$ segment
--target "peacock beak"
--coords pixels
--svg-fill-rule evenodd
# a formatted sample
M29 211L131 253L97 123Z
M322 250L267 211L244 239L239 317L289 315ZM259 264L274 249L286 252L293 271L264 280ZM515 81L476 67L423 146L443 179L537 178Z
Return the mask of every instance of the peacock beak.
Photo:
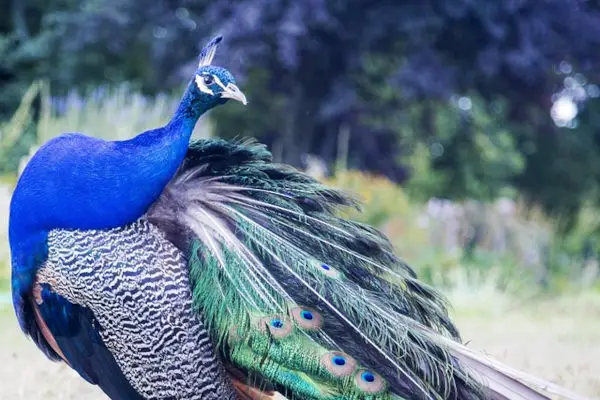
M221 93L221 97L223 98L227 98L236 100L241 102L242 104L247 105L247 101L246 97L235 84L231 83L228 83L227 85Z

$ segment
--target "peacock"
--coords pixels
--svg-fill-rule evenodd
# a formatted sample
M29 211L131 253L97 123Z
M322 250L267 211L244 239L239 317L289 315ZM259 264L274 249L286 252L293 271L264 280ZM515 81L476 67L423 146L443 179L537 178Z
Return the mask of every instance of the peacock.
M222 37L218 36L201 49L199 65L169 123L123 141L105 141L77 133L64 134L47 142L35 153L20 176L11 200L9 232L12 267L12 298L19 325L49 359L64 362L88 382L99 386L111 399L307 399L311 400L548 399L542 391L578 398L565 390L479 355L462 344L443 296L418 278L412 269L395 255L387 238L373 227L339 217L341 209L360 206L352 196L329 187L290 166L276 163L265 146L251 139L203 139L190 142L192 132L201 114L230 100L248 103L229 70L211 64Z

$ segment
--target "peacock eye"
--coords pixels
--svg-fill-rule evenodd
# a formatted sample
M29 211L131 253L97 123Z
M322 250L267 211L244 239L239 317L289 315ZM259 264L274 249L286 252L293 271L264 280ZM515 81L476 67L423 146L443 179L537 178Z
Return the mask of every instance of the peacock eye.
M212 75L205 75L203 78L203 80L206 85L210 85L214 83L214 79Z
M312 331L318 331L323 324L323 319L321 315L316 311L312 309L303 307L296 307L291 310L291 314L294 320L299 327L305 330Z
M355 376L355 383L359 389L368 394L373 395L384 391L386 387L386 383L384 379L378 374L374 372L367 370L359 370Z
M329 373L336 377L343 378L341 377L346 377L354 373L357 365L356 361L351 357L347 354L340 352L335 351L324 354L321 358L321 363Z
M271 336L277 339L281 339L286 337L290 335L293 331L294 326L290 319L286 317L282 316L271 316L262 318L259 323L260 329L264 332L269 332Z

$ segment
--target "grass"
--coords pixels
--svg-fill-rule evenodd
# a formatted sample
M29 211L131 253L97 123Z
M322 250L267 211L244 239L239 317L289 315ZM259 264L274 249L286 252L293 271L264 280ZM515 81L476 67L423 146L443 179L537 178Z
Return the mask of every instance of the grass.
M447 293L454 306L453 316L469 345L515 367L565 386L580 394L593 398L600 398L600 348L597 344L600 336L600 293L592 291L570 294L556 298L539 298L534 301L521 298L516 299L497 292L489 286L483 285L478 289L459 287ZM15 399L43 398L47 400L62 399L104 399L100 391L86 383L67 367L46 360L30 341L26 340L19 332L11 312L6 308L0 311L0 382L10 382L0 385L0 399Z
M589 291L567 294L557 297L512 298L506 295L491 295L489 290L478 290L473 288L469 291L460 290L449 293L449 297L454 309L453 315L462 333L464 342L469 342L469 346L485 352L491 356L516 368L560 385L591 398L600 398L600 347L598 343L600 332L600 294L596 291Z
M48 361L30 340L25 339L18 327L11 310L6 306L0 306L0 354L0 398L4 400L31 399L61 400L72 399L106 399L98 389L86 383L75 373L63 364L55 363Z

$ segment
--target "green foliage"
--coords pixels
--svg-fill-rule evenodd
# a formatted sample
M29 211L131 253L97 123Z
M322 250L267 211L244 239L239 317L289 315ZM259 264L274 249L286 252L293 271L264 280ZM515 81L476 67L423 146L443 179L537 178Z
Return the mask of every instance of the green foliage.
M395 252L404 258L425 280L438 286L453 286L456 273L464 273L465 277L476 282L493 275L498 289L514 288L516 283L520 282L519 287L541 284L546 285L565 276L565 269L553 269L552 252L557 243L552 223L541 213L526 209L506 198L501 201L485 203L469 201L458 203L430 199L425 206L421 201L416 202L408 197L406 191L387 179L353 171L342 171L326 181L328 185L340 188L354 195L363 203L362 212L354 211L344 212L344 216L373 225L383 230L393 243ZM567 262L577 262L573 255L561 251Z
M518 139L520 151L526 158L526 167L523 174L514 180L520 192L527 196L530 202L542 205L547 212L558 219L563 230L573 228L581 208L591 205L597 206L600 178L600 128L600 99L592 99L585 104L573 128L565 128L555 131L547 124L540 124L544 134L536 135L520 130L515 130L515 135Z
M479 97L454 97L451 102L425 102L411 105L407 111L407 120L395 128L403 136L403 140L411 144L407 165L412 168L411 179L405 186L411 195L424 200L433 197L440 197L461 200L468 198L489 201L500 196L515 195L512 180L522 172L525 166L524 156L518 148L517 143L506 117L504 103L498 100L490 106ZM419 135L423 119L428 121L426 135Z
M33 144L34 138L33 129L35 125L33 105L35 100L38 98L43 87L42 82L34 82L25 93L17 109L10 119L5 122L0 121L0 161L0 173L4 173L16 170L21 156Z
M0 294L8 287L8 281L10 274L10 253L8 243L8 214L11 189L10 191L11 185L3 184L0 178Z
M405 193L400 187L384 177L366 174L355 171L342 170L333 177L325 180L325 184L333 187L342 189L356 197L361 204L361 210L347 209L342 212L344 216L351 219L374 226L381 226L393 218L406 217L410 215L414 208L410 203Z
M272 135L279 136L281 141L285 141L285 129L290 123L287 109L289 105L281 95L269 93L268 78L266 71L257 69L249 71L247 79L242 88L245 93L252 93L248 107L237 104L229 104L225 107L218 107L211 111L211 117L215 120L219 121L218 128L219 137L229 138L240 137L259 137ZM275 146L273 150L276 160L278 155ZM254 108L264 110L263 112L253 112Z
M8 242L6 237L0 237L0 294L8 290L10 286L9 284L10 274L10 259L7 255L8 251Z
M84 1L64 0L47 1L33 0L25 2L18 0L5 0L0 15L0 83L4 93L0 100L0 118L10 115L30 82L41 77L49 79L53 84L54 95L66 95L71 89L82 89L107 83L118 84L127 81L136 85L146 94L154 94L177 87L182 83L178 75L182 64L189 62L197 55L198 47L208 33L209 26L203 17L208 1L182 1L150 3L133 0L88 0Z
M469 198L484 200L494 199L503 194L511 179L519 174L524 167L524 159L516 147L515 140L505 124L506 119L499 105L495 104L495 112L488 111L484 102L475 97L463 97L458 99L449 107L440 107L436 108L433 124L437 136L430 145L434 156L434 168L440 171L445 176L444 183L431 195L462 199ZM469 108L457 113L453 108L461 108L461 103L466 103L462 107ZM439 153L434 153L436 147Z

